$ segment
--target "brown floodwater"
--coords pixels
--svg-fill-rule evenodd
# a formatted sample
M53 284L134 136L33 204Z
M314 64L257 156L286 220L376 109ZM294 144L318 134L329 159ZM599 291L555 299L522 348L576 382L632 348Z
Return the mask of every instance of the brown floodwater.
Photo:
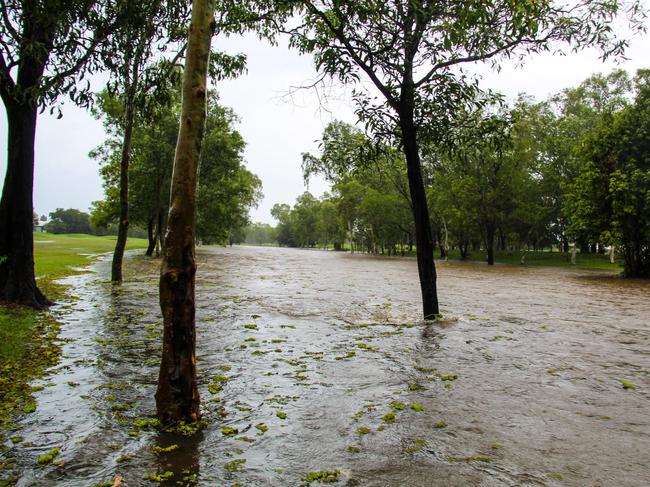
M22 442L3 455L15 457L19 486L87 486L109 482L121 474L125 486L156 485L146 476L159 475L163 485L305 486L308 472L337 470L340 486L511 486L515 485L650 486L650 282L621 279L606 272L449 262L439 262L439 293L445 319L430 325L420 322L420 301L415 260L318 251L254 247L200 248L197 293L197 351L203 412L209 423L199 433L189 436L160 432L146 423L155 416L154 394L160 350L160 316L157 299L157 262L133 255L125 262L131 275L120 289L109 285L109 262L105 257L92 266L93 273L68 278L74 298L53 311L62 323L63 359L47 378L35 384L47 386L36 394L38 410L20 419ZM61 448L54 464L38 465L37 458L55 447ZM623 380L637 387L624 389Z

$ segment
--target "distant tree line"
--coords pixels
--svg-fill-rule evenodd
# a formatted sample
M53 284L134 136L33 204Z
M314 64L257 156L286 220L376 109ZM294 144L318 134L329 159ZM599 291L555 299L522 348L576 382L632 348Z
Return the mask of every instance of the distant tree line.
M583 253L617 251L623 258L625 275L642 277L650 274L650 71L642 70L632 79L625 71L617 70L607 75L594 75L575 88L565 90L540 103L522 94L511 108L491 99L479 110L460 114L446 138L423 151L423 170L433 237L443 259L451 247L457 249L463 259L473 252L484 252L488 264L494 263L495 250L552 249L568 252L575 245ZM303 154L304 178L319 173L332 183L332 192L318 199L305 192L292 206L277 203L271 211L278 224L273 234L270 228L249 228L258 241L271 236L281 246L342 248L345 242L353 250L392 254L411 251L415 240L403 154L388 146L375 143L353 126L335 121L324 130L320 155Z

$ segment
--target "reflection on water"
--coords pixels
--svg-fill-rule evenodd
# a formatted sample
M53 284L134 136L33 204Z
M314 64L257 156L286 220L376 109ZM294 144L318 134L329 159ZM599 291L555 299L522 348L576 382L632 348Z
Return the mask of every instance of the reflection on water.
M158 432L155 423L154 395L161 338L157 291L157 262L135 257L128 261L132 275L123 287L110 289L107 260L94 265L97 273L69 278L79 299L55 311L63 323L64 359L37 394L38 410L21 421L24 444L13 449L21 476L17 485L85 486L110 482L120 473L126 485L302 485L310 471L339 470L340 485L384 486L389 485L648 485L647 453L650 449L650 284L642 281L625 281L609 275L575 270L441 263L439 284L445 319L433 325L421 325L416 265L413 260L290 249L240 247L236 248L203 248L199 250L197 351L204 415L211 422L201 433L191 436ZM53 447L62 447L54 465L39 465L36 458ZM623 378L638 386L636 390L622 389Z

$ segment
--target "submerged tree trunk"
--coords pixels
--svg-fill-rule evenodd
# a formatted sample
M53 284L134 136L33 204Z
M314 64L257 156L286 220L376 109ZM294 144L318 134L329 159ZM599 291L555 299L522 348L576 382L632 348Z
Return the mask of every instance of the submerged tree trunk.
M194 0L183 79L181 116L172 177L170 203L160 279L160 303L164 321L163 348L156 399L157 413L161 423L166 424L182 421L192 422L200 419L200 401L196 377L195 344L195 273L196 269L194 232L195 222L197 173L206 117L206 95L207 73L211 39L214 26L213 14L214 0Z
M37 287L34 273L33 214L34 145L37 116L36 104L21 104L4 98L8 124L8 139L7 168L0 205L0 301L9 303L25 305L37 309L42 309L52 304Z
M423 313L424 319L434 319L439 313L439 308L436 285L436 272L434 260L434 247L428 207L422 174L420 157L418 149L416 128L414 124L413 116L414 100L406 93L406 98L400 111L400 124L403 149L406 160L411 203L415 227L415 239L419 277L422 297Z

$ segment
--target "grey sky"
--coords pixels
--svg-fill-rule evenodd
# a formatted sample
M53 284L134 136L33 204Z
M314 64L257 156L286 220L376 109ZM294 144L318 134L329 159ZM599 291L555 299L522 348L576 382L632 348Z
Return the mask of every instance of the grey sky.
M263 183L264 201L250 213L254 221L273 222L269 210L276 202L293 203L298 195L305 191L300 170L302 152L317 150L317 141L328 122L334 118L355 122L352 108L345 103L345 95L327 102L328 111L320 109L319 99L313 91L301 91L287 97L290 87L307 84L317 76L310 59L288 50L284 41L278 46L271 46L250 36L242 38L215 39L213 46L233 52L245 52L248 57L248 73L234 80L224 81L217 87L224 105L232 107L242 120L238 127L247 143L245 156L248 167L259 176ZM88 152L104 140L102 125L87 112L65 103L63 117L60 121L47 114L40 115L37 131L34 203L37 213L46 214L58 207L87 210L91 202L103 197L97 163L88 157ZM608 72L617 66L612 60L602 64L595 52L587 51L566 56L548 54L531 57L522 69L505 64L499 74L482 68L483 85L503 92L511 99L521 92L527 92L540 100L567 87L575 86L594 72ZM634 38L628 51L629 60L618 65L631 72L650 65L648 35ZM310 181L309 191L318 196L328 187L322 180ZM0 117L0 147L7 148L6 117ZM6 160L0 163L0 177L4 180Z

